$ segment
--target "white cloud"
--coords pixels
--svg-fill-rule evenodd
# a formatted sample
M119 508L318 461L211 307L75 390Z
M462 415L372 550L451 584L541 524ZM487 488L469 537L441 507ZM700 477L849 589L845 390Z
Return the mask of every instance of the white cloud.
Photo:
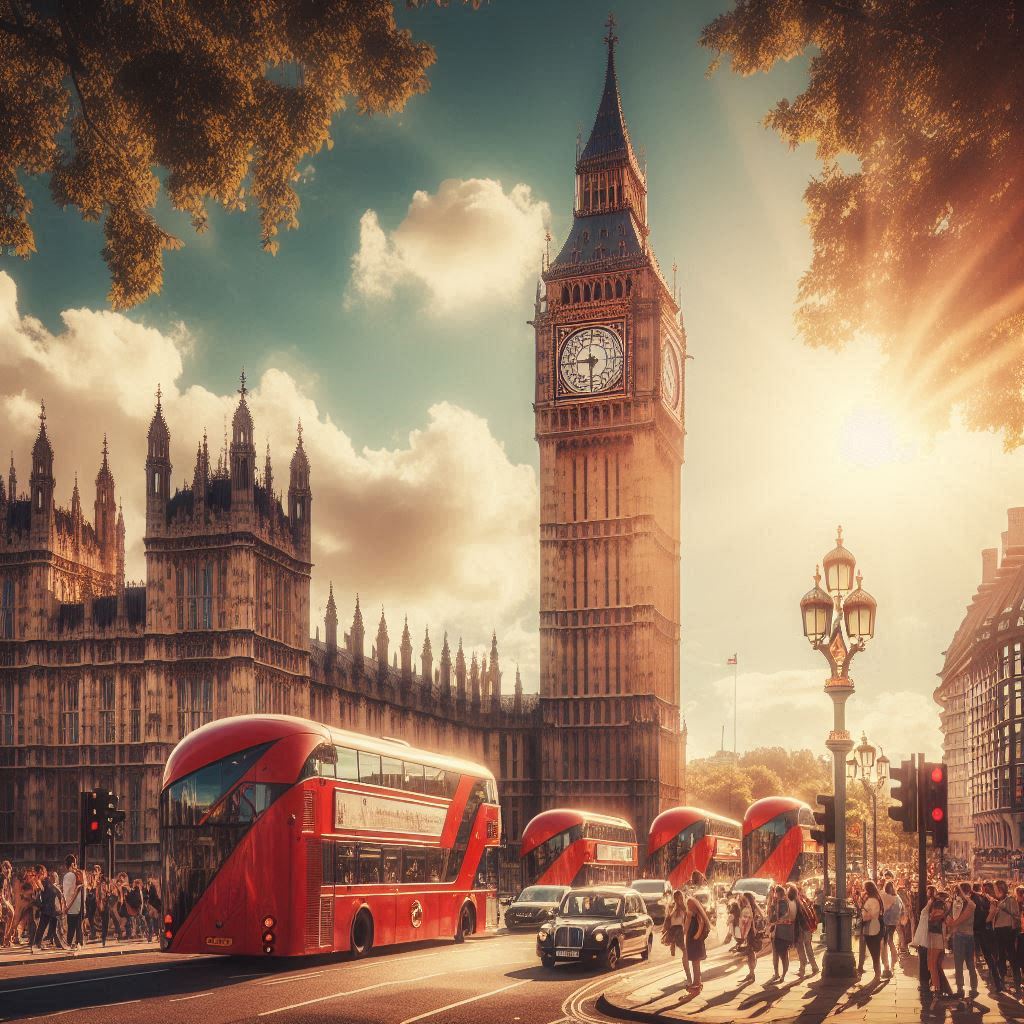
M386 607L393 646L397 645L404 615L408 613L417 655L428 624L437 658L444 629L454 644L462 634L469 650L489 646L491 629L497 629L509 692L518 658L528 687L537 679L537 483L532 467L512 463L482 417L445 401L435 404L404 444L388 449L361 449L317 404L292 373L271 366L253 383L250 401L258 438L270 437L277 489L284 491L299 418L313 471L313 629L321 620L329 580L333 580L341 621L347 629L355 592L360 591L369 636L375 635L380 604ZM232 415L238 397L181 385L193 343L184 326L166 334L116 313L78 309L63 312L64 330L53 335L36 320L19 315L14 280L0 271L0 438L15 454L21 488L27 487L29 450L38 427L39 398L46 399L49 433L54 446L58 504L69 505L74 475L78 472L84 508L92 510L92 484L104 431L110 436L112 468L126 515L129 578L143 576L144 467L146 438L157 383L161 383L177 481L191 481L196 447L205 426L214 450L219 448L223 422Z
M403 221L390 233L382 229L376 210L366 210L360 221L360 247L352 259L352 273L348 298L390 299L401 284L418 284L426 290L431 308L440 313L464 305L508 303L520 296L524 283L536 272L550 213L547 203L534 198L529 185L517 184L506 194L500 182L490 179L450 179L443 181L435 195L421 190L415 193Z

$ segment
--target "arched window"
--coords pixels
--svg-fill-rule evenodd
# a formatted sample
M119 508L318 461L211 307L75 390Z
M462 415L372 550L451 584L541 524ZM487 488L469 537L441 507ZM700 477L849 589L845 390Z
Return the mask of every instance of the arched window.
M604 296L607 300L612 298L612 287L611 282L606 280L604 287Z
M615 283L615 298L621 298L623 294L623 288L621 279L617 279ZM622 247L623 243L620 243L620 252L622 251Z
M585 283L583 290L583 301L585 302L590 301L591 297L591 287L589 283Z
M0 586L0 638L13 639L14 635L14 581L10 578L5 578Z
M578 284L573 287L573 303L580 303L580 289Z
M569 290L567 286L563 286L561 296L561 300L563 304L568 304L570 300L570 295Z
M620 257L626 255L626 243L624 239L620 239L618 247Z
M627 298L631 293L631 277L626 277L626 284L625 291Z

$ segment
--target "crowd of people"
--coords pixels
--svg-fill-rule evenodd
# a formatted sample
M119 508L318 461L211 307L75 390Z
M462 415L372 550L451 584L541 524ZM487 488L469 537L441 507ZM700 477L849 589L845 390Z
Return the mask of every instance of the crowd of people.
M65 858L63 872L41 865L29 866L15 872L10 861L0 862L0 947L27 946L31 953L45 948L77 950L89 943L106 945L108 937L116 936L118 940L152 941L159 935L162 907L159 886L155 878L130 880L124 871L108 879L99 863L87 868L80 867L74 853Z

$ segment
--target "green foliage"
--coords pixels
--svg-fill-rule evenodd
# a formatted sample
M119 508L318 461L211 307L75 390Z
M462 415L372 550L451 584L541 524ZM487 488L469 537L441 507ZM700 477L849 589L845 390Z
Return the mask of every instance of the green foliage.
M30 0L0 0L0 243L26 258L36 250L22 176L48 174L54 202L77 207L86 220L102 220L106 242L103 254L111 273L110 303L117 309L137 304L161 288L164 252L183 244L159 225L153 215L161 181L173 207L189 214L197 233L207 227L209 201L231 210L244 210L248 192L259 209L264 250L276 252L278 229L298 227L299 197L294 187L300 162L330 145L331 119L351 101L360 114L399 112L410 97L427 89L426 69L434 62L434 50L395 25L393 0L262 0L258 3L233 0L101 0L87 4Z
M813 142L822 169L804 191L814 253L798 289L797 325L807 344L840 348L862 334L877 338L890 358L890 372L905 385L904 399L922 419L940 428L955 403L962 403L973 428L1002 431L1008 449L1024 441L1024 361L1021 357L1024 305L1024 111L1020 100L1024 79L1024 18L1016 0L987 0L983 3L918 0L741 0L703 29L701 44L717 52L712 70L727 53L733 70L744 75L770 70L777 63L810 53L808 88L793 100L781 99L764 120L793 147Z

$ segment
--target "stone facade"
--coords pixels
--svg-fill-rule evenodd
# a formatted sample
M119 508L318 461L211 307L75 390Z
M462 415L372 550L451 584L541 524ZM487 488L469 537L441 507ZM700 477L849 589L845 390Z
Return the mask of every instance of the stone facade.
M1008 530L1002 534L1002 552L994 548L982 551L982 579L948 648L935 697L942 708L941 721L949 777L948 790L951 854L972 859L976 871L983 874L1005 874L1016 865L1013 857L1024 845L1024 716L1022 705L1024 649L1024 508L1011 508L1008 513Z

